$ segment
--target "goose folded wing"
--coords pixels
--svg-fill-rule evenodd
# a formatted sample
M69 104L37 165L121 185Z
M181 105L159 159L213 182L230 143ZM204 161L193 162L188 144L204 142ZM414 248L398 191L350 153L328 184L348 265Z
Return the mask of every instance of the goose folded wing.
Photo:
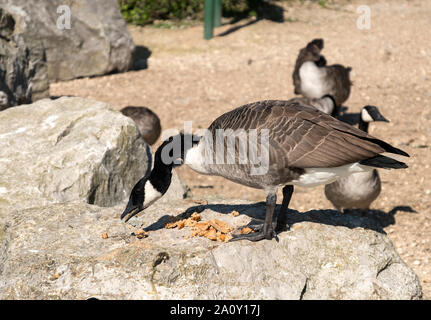
M402 154L402 151L393 147L381 140L375 138L362 131L322 113L307 109L298 112L294 118L290 117L291 120L286 122L284 127L285 135L274 134L270 136L284 149L289 167L308 168L312 168L335 167L357 162L363 160L368 159L385 152L389 152Z
M340 166L371 158L386 151L407 156L405 152L393 147L381 140L374 138L363 131L353 127L296 100L266 100L245 105L224 114L215 120L209 127L214 136L217 129L247 130L258 129L258 136L264 128L269 130L269 145L270 163L279 167L314 168L326 168Z

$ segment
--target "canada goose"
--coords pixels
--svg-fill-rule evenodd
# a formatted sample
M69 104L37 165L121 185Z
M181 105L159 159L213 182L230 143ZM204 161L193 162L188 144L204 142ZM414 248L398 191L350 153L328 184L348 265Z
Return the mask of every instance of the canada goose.
M131 118L134 120L138 127L144 140L150 145L155 143L159 137L161 133L161 129L160 120L158 116L154 112L148 108L143 106L128 106L120 110L122 114Z
M337 117L339 114L340 108L336 106L336 105L335 101L333 97L329 95L326 95L321 98L317 99L318 98L310 98L304 97L294 98L290 100L293 101L303 104L309 105L321 111L334 117Z
M370 172L364 172L356 173L340 179L330 184L325 185L325 194L328 199L338 211L342 212L342 208L356 208L361 210L363 214L368 210L371 204L379 195L381 191L381 183L379 175L376 169L375 169ZM389 122L379 111L377 107L373 106L365 106L360 113L359 122L359 129L360 129L368 133L368 127L370 122L377 121Z
M249 224L256 232L245 235L234 236L233 240L244 239L255 241L276 237L275 230L286 225L287 208L295 186L314 186L330 183L341 177L357 172L370 171L375 167L386 168L406 168L408 165L381 154L385 152L409 156L405 152L369 135L362 131L338 120L310 106L293 101L267 100L244 105L220 116L210 125L205 134L201 136L193 135L187 136L183 134L172 137L162 143L155 153L154 167L149 175L142 178L133 188L127 205L120 218L127 220L150 205L164 194L169 186L172 167L176 165L178 159L199 173L211 175L218 175L243 185L265 190L266 198L266 216L263 224ZM263 175L252 171L259 166L250 158L245 164L240 162L239 144L243 143L254 134L260 136L260 144L248 144L249 148L257 148L266 167ZM275 210L277 188L283 187L283 197L280 218ZM225 140L241 130L247 135L236 135L234 148L226 148ZM218 158L220 150L224 161L224 155L236 157L234 163L218 162L213 160ZM220 141L223 149L218 149Z
M340 107L348 98L350 94L351 83L349 75L351 68L337 64L326 66L326 59L320 53L323 48L324 43L323 39L315 39L306 45L306 47L301 49L298 56L292 76L294 84L294 93L303 95L310 98L319 98L329 94L334 98L337 106Z

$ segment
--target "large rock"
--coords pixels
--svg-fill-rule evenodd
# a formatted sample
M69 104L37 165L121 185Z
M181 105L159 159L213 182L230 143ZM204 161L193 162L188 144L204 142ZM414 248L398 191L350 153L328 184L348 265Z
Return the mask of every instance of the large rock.
M0 113L0 218L2 210L27 208L57 202L80 201L105 206L111 206L127 198L133 185L148 171L149 148L140 135L134 122L117 111L111 110L107 104L100 102L74 97L64 97L56 100L44 99L32 104L6 109Z
M225 201L213 198L212 204L198 206L191 200L181 200L168 203L157 203L126 224L118 219L125 205L109 208L102 208L86 204L56 204L43 207L11 212L0 229L0 299L86 299L92 297L103 299L419 299L422 294L418 278L401 259L377 222L368 218L343 215L333 211L290 212L290 219L293 224L291 231L279 233L279 242L266 240L255 243L244 241L225 243L215 242L205 238L186 238L191 229L164 229L169 215L189 215L195 211L201 212L203 220L217 218L237 227L249 221L250 216L263 218L264 203L253 204L243 201ZM149 234L148 238L138 239L131 234L143 225ZM234 209L242 214L236 217L230 214ZM101 238L106 231L108 238Z
M13 106L38 100L49 96L49 82L48 78L45 51L41 41L37 39L35 26L30 21L26 21L24 13L13 6L7 6L0 9L0 111Z
M46 52L49 79L53 81L62 80L67 80L79 77L101 75L116 71L120 72L128 70L133 64L132 56L135 48L133 41L122 18L117 0L71 0L66 2L61 0L0 0L0 7L15 6L25 15L25 19L34 23L38 36L43 42ZM68 12L63 10L65 4L70 8L70 29L68 29L67 18Z

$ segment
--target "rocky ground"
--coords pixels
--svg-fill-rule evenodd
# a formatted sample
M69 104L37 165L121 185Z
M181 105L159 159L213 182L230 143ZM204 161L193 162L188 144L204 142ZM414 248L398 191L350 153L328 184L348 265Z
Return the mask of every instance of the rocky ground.
M205 128L220 114L246 103L266 99L288 99L294 96L291 75L298 50L315 37L325 38L324 54L329 64L339 63L353 67L352 78L354 85L349 99L345 104L348 114L358 113L363 105L370 104L378 106L384 116L390 120L390 124L380 123L370 126L370 133L408 152L411 156L408 170L381 171L383 190L369 214L378 216L400 255L420 278L425 299L431 299L431 271L430 264L431 242L429 230L431 222L431 159L430 155L431 145L431 42L426 39L430 25L431 2L418 0L406 1L353 1L346 4L326 8L313 4L297 5L285 8L283 24L266 20L243 20L235 24L225 23L215 30L215 37L209 41L203 40L203 25L168 29L129 27L142 59L148 57L146 69L96 78L87 78L51 84L50 91L51 96L72 95L86 97L107 102L119 109L127 105L146 105L159 115L163 129L182 129L185 121L192 121L193 129ZM189 185L194 196L203 198L216 194L229 199L246 199L260 201L264 199L262 191L241 186L217 177L200 176L184 166L177 171L183 181ZM297 188L291 202L291 208L301 211L332 208L323 193L323 187L309 189ZM357 28L358 6L366 4L371 8L371 28L367 30Z

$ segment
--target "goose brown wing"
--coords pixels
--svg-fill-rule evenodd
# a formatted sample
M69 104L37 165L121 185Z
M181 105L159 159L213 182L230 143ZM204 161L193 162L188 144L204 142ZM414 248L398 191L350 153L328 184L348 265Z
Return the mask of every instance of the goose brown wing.
M370 158L384 152L390 152L404 154L401 150L397 149L382 141L371 136L364 132L319 111L311 107L295 101L268 100L253 103L240 107L220 116L208 127L214 133L215 129L230 129L234 130L241 129L247 130L252 129L257 129L259 133L263 129L269 129L269 142L270 164L285 167L307 168L314 167L336 167Z

